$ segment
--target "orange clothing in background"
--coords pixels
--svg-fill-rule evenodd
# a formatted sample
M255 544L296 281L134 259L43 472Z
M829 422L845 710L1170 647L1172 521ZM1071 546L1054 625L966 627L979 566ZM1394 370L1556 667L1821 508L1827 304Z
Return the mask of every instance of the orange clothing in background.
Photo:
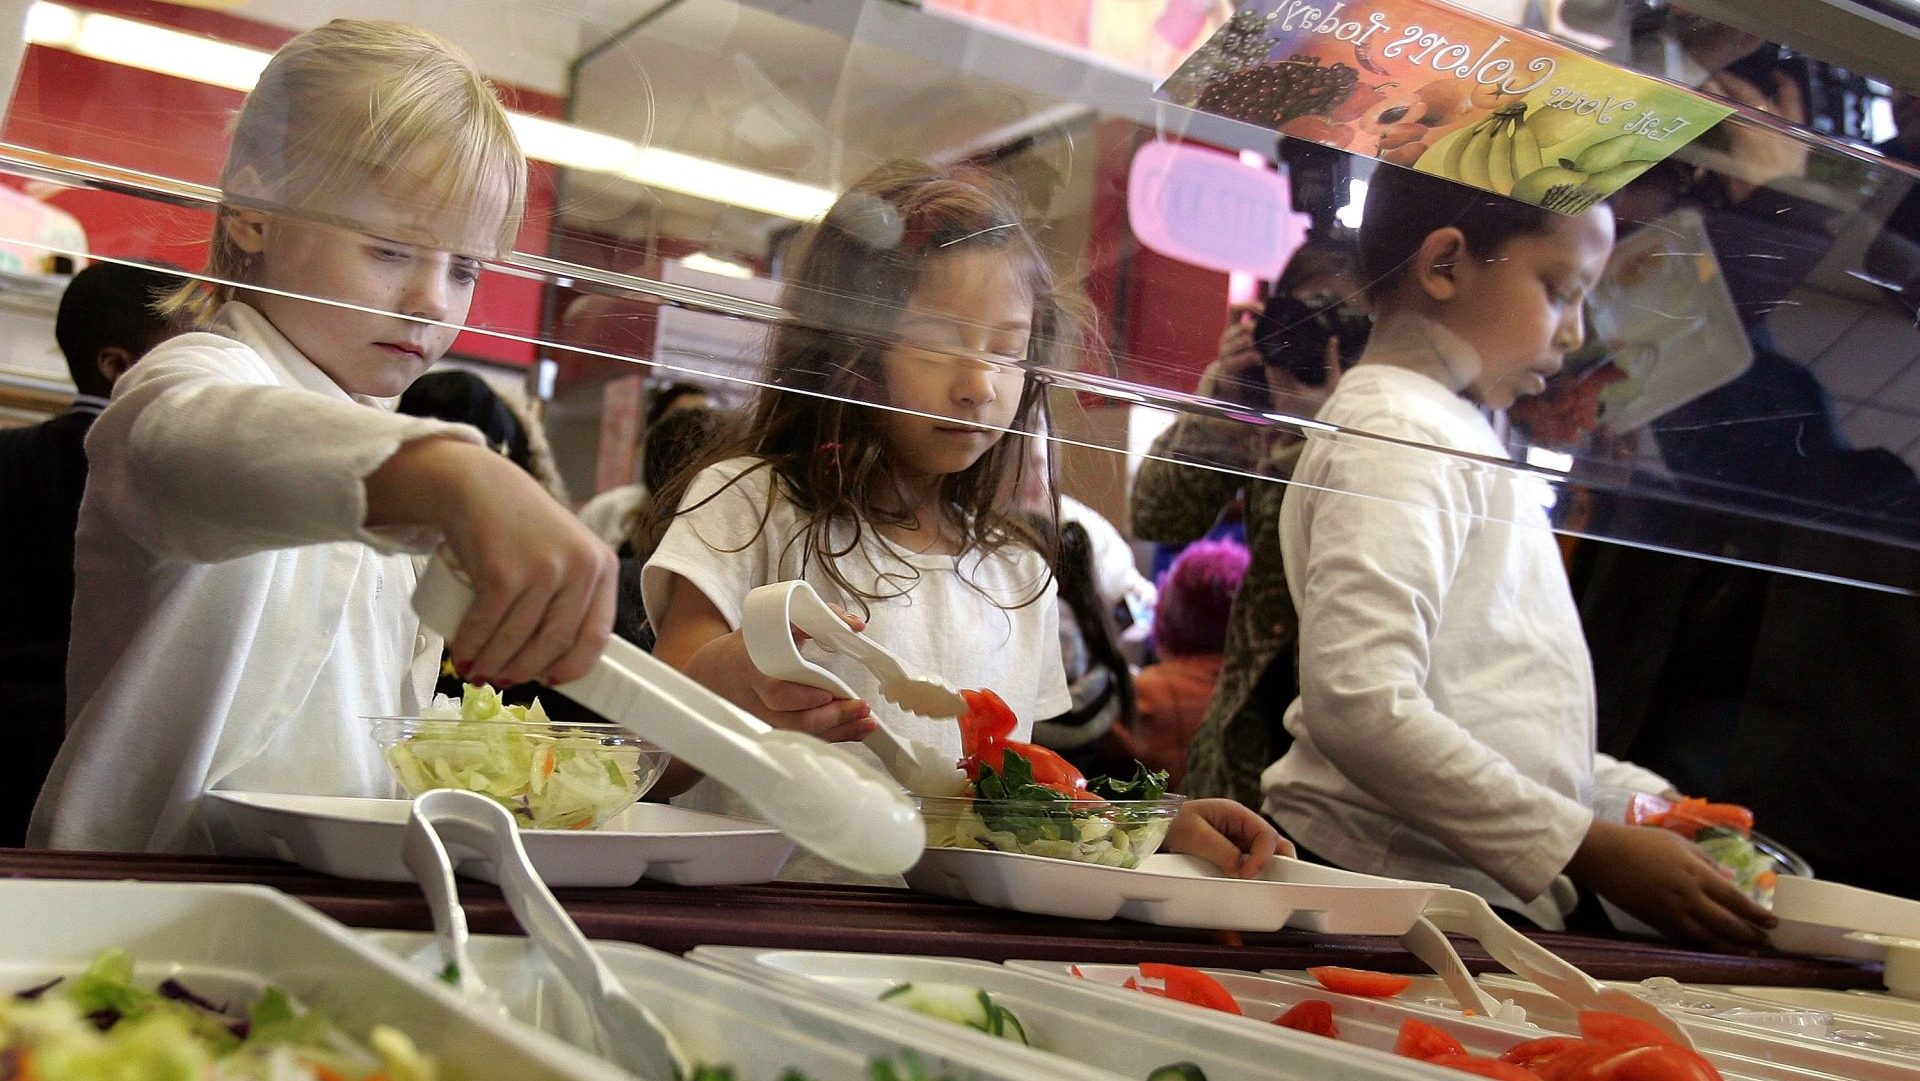
M1138 672L1134 680L1138 716L1133 730L1126 734L1127 752L1152 768L1170 772L1169 788L1178 792L1185 770L1189 742L1205 715L1225 659L1218 653L1167 658Z

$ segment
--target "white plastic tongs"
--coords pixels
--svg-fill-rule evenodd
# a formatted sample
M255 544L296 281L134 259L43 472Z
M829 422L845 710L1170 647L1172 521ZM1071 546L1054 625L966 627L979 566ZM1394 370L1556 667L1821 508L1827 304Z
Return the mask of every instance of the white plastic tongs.
M579 704L653 742L734 791L762 818L821 856L865 874L899 874L917 862L925 842L924 827L913 805L885 775L839 748L802 733L778 731L616 635L586 677L553 688ZM443 553L437 553L423 571L412 602L424 625L448 638L456 630L473 598L472 588Z
M486 797L462 790L440 789L423 794L414 801L404 842L409 866L429 899L436 932L468 995L479 991L478 977L465 955L466 924L454 888L452 851L492 862L502 894L533 945L541 951L586 1004L597 1022L601 1053L617 1065L645 1081L669 1081L687 1076L688 1062L671 1035L652 1012L623 986L539 877L526 854L510 813Z
M1540 987L1577 1010L1601 1010L1632 1017L1654 1025L1680 1045L1693 1049L1694 1041L1676 1019L1652 1003L1626 990L1603 986L1585 972L1524 935L1497 916L1483 897L1465 890L1447 889L1436 895L1426 906L1422 916L1439 930L1471 937L1495 960L1514 973Z
M762 672L775 678L823 689L842 699L859 697L842 679L804 657L791 632L796 626L826 651L844 654L866 666L877 678L884 698L908 711L934 717L956 717L966 713L966 701L959 691L939 676L912 671L895 655L864 634L853 631L804 580L768 584L750 591L742 607L742 631L751 661ZM950 796L963 790L967 775L935 747L902 737L875 716L876 728L863 742L910 792L931 796Z

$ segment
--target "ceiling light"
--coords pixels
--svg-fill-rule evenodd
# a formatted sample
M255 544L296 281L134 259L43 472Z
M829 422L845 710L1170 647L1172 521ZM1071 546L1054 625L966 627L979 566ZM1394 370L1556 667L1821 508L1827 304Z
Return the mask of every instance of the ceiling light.
M799 221L818 219L834 201L833 191L726 164L655 147L640 147L628 140L533 115L509 112L509 119L527 156L556 165L623 177L642 184ZM218 41L204 36L40 0L30 6L22 38L28 43L77 53L91 58L245 92L251 90L272 54L266 51Z
M530 157L562 166L606 173L614 173L631 161L638 149L632 141L527 114L509 113L509 120L523 151Z
M832 191L657 147L642 147L626 166L619 170L619 175L652 186L802 221L819 219L836 199Z
M706 273L739 279L750 279L755 276L754 271L748 266L703 252L699 252L682 257L677 261L685 268Z

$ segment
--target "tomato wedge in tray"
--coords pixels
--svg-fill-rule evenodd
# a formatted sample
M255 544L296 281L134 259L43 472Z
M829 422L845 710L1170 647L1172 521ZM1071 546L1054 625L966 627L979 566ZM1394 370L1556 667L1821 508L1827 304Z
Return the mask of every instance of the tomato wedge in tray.
M1426 1061L1432 1061L1442 1058L1465 1058L1469 1055L1461 1042L1448 1032L1418 1018L1407 1018L1401 1027L1393 1049L1395 1054Z
M1153 962L1142 962L1138 966L1142 978L1162 980L1165 997L1237 1015L1244 1013L1238 1003L1227 989L1212 977L1197 969L1179 965ZM1142 985L1140 990L1150 990Z
M1330 991L1368 997L1395 997L1412 985L1411 977L1367 970L1333 966L1307 967L1308 974Z
M1334 1020L1332 1003L1318 999L1307 999L1298 1003L1274 1019L1273 1024L1330 1038L1338 1038L1339 1030Z

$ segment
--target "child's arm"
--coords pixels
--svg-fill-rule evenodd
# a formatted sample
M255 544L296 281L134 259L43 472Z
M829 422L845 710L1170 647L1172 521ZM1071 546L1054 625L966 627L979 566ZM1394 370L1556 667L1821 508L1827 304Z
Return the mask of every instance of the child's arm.
M1675 940L1727 951L1751 951L1767 944L1765 931L1778 923L1772 914L1733 885L1721 867L1700 848L1678 834L1656 827L1629 826L1595 821L1566 870L1575 881L1599 893Z
M552 685L583 677L606 647L612 619L618 562L613 552L530 476L505 457L479 445L448 438L422 438L404 444L365 479L367 528L421 524L435 526L475 584L475 600L448 646L457 667L467 679L515 682L537 679Z
M1275 854L1293 856L1294 848L1267 819L1233 799L1191 799L1182 805L1162 844L1166 850L1201 857L1216 865L1224 874L1241 878L1255 878Z
M755 668L748 655L742 632L730 628L725 617L702 591L679 575L674 575L665 611L658 621L654 655L776 728L803 732L828 741L858 740L874 729L870 707L860 699L836 699L830 691L769 677ZM864 624L856 617L847 617L849 625L858 631Z

